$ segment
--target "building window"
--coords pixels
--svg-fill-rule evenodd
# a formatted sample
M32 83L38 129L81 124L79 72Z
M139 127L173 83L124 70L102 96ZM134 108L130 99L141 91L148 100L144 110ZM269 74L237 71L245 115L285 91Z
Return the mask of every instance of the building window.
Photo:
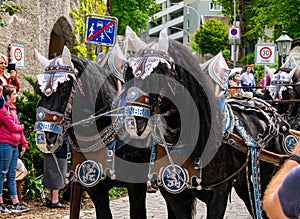
M163 18L163 21L161 22L165 23L169 20L167 20L167 15L163 16L162 20Z
M190 22L191 21L187 20L186 25L186 29L189 29L190 27Z
M190 37L191 36L187 35L187 39L186 40L187 44L190 44Z
M162 9L167 9L168 5L167 7L167 2L163 2L162 5Z
M221 11L222 7L220 3L218 2L212 3L214 2L210 2L209 6L209 10L212 11Z
M190 8L187 7L186 10L186 12L189 16L190 12Z

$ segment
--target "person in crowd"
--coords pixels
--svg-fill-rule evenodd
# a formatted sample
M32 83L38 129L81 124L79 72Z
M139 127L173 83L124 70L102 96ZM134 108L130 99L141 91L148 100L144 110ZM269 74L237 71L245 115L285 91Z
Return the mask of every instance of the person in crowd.
M300 155L300 142L298 138L298 143L292 153L291 157L283 164L281 168L272 179L264 193L263 200L263 208L270 219L300 218Z
M234 77L235 81L234 79L236 86L236 87L240 87L240 88L236 88L236 95L239 96L243 96L243 92L244 93L242 88L241 87L242 87L241 80L241 76L240 74L236 74Z
M4 87L0 86L0 109L2 109L4 105L5 99L4 101L3 92L3 88Z
M65 186L65 182L67 170L67 147L68 141L66 136L64 140L63 144L59 150L57 152L53 153L45 153L44 156L44 163L43 167L44 178L43 182L44 188L49 189L50 191L50 196L46 201L46 206L50 208L66 208L66 206L61 203L59 199L60 199L59 190L64 188Z
M270 85L270 80L271 82L270 78L271 79L269 75L266 75L266 77L263 77L257 84L257 86L261 86L262 87Z
M247 66L244 73L241 76L241 82L242 86L256 86L255 78L254 77L252 73L251 72L251 67L249 66ZM246 92L253 92L255 88L247 87L242 89Z
M236 88L233 87L236 87L236 83L232 80L229 80L228 83L228 91L227 95L228 99L230 97L235 97L236 95Z
M7 57L3 54L0 53L0 86L3 86L7 84L13 85L16 87L16 91L19 92L20 88L19 82L17 77L17 73L16 70L11 70L11 72L9 73L5 70L7 70L8 61Z
M254 62L250 62L249 65L251 68L250 72L255 76Z
M28 145L23 132L24 130L24 125L20 125L18 120L17 115L15 104L17 96L16 86L10 85L5 85L3 88L3 95L5 99L4 107L0 111L0 176L0 213L10 213L6 206L3 202L2 193L3 195L3 184L5 177L7 180L7 186L10 197L12 201L12 205L11 212L21 212L28 211L28 207L20 203L17 194L16 183L15 179L16 175L16 171L18 156L18 144L21 143L22 152L20 153L24 154Z

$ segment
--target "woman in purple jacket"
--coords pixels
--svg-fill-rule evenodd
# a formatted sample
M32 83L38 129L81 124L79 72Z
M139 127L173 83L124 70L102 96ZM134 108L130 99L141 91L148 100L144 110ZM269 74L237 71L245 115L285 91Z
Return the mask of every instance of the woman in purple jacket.
M22 204L20 204L18 199L15 178L16 174L16 170L18 155L18 144L21 143L23 155L28 145L28 144L23 133L24 126L19 124L15 104L17 95L16 88L12 85L5 85L3 88L3 95L5 99L4 107L0 109L0 213L10 213L6 206L3 202L2 194L3 186L3 182L6 177L7 179L7 185L9 194L12 201L12 212L21 212L28 211L28 208Z

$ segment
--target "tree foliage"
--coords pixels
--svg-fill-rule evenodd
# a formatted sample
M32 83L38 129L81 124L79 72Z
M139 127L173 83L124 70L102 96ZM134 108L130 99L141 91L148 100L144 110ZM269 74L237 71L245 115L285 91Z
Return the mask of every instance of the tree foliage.
M24 133L29 146L27 150L22 159L26 167L29 169L30 177L34 178L42 174L43 170L43 154L38 148L35 141L34 126L36 115L36 107L37 103L40 98L40 93L37 82L30 77L24 76L25 80L33 87L34 93L27 90L20 90L21 96L17 98L16 107L17 105L18 116L20 123L25 125Z
M105 15L106 11L106 7L105 3L101 0L79 0L79 6L74 3L72 6L72 9L69 14L74 20L75 25L74 29L74 33L76 37L75 41L76 39L75 45L73 45L71 49L73 53L80 57L87 57L91 59L91 60L95 60L96 57L95 50L92 46L87 46L85 42L85 26L86 16L90 14Z
M228 35L226 27L224 26L222 22L215 19L210 19L209 21L205 22L205 24L201 26L199 30L197 30L194 36L194 42L193 49L197 51L199 47L199 52L202 54L210 53L215 55L221 51L226 50L224 49L229 49L228 39Z
M249 45L249 42L256 43L259 38L260 38L267 42L268 41L274 42L280 35L283 30L288 31L289 36L294 39L300 38L300 31L299 33L300 25L300 12L299 8L300 0L284 0L280 1L274 0L236 0L237 10L236 19L239 23L240 30L242 38L242 42L240 54L244 56L246 49ZM230 15L232 19L230 20L230 24L233 24L234 6L234 0L213 0L213 1L222 3L222 13L225 15ZM268 29L272 30L272 36L268 35L266 31Z
M17 5L16 5L12 2L6 2L0 1L0 26L2 26L2 27L7 25L6 22L3 21L3 17L2 16L6 14L8 14L10 16L15 15L13 14L22 12L21 8Z
M152 17L156 12L160 10L160 6L157 4L155 0L126 0L128 1L120 0L112 0L112 11L111 16L117 17L118 19L118 33L119 35L123 35L125 34L126 26L130 26L136 33L140 33L142 29L147 29L147 22L149 21L149 17Z
M300 0L283 0L279 1L273 0L258 0L256 4L258 5L253 9L256 16L252 17L251 21L255 24L253 28L248 32L251 34L255 32L258 33L262 37L268 39L265 33L265 29L273 29L273 38L270 40L274 40L278 38L283 30L286 30L291 38L295 39L300 37L300 9L299 4L300 6Z

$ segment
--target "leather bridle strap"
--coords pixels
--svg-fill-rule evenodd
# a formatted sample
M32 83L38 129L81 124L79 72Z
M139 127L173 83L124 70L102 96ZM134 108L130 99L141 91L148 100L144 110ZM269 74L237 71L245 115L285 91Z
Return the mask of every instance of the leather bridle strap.
M279 154L272 152L268 151L265 149L261 149L261 151L258 158L262 161L273 164L276 166L280 166L283 162L283 161L289 157L289 155ZM248 148L243 141L241 137L233 133L229 133L229 131L226 136L227 137L224 137L222 141L226 144L246 154L248 150Z

